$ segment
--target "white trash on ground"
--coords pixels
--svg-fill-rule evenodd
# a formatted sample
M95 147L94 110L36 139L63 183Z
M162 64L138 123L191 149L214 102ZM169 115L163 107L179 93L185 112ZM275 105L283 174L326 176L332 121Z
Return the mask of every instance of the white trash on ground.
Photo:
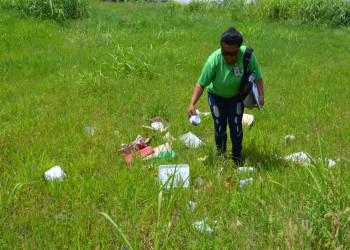
M191 207L191 211L194 211L195 208L198 204L195 202L189 201L189 206Z
M91 134L92 136L94 133L94 129L92 127L88 126L87 125L84 129L84 131L85 131Z
M142 125L142 127L153 130L156 130L162 132L166 131L169 127L164 127L163 123L161 122L155 122L151 123L151 126L148 126Z
M205 144L197 137L197 136L190 132L187 133L179 137L179 140L186 144L186 146L191 147L197 148L198 147Z
M285 160L293 161L293 162L304 165L310 165L314 159L307 153L302 152L298 152L284 157ZM336 165L336 162L330 159L326 158L324 159L327 164L328 161L328 168L330 168ZM322 159L320 158L319 157L318 162L322 162Z
M326 164L328 161L328 168L331 168L336 165L336 162L330 159L326 158L325 159ZM318 159L320 163L322 160L320 157L319 159Z
M253 115L247 114L244 113L243 116L242 120L242 124L245 125L249 126L253 123L254 117Z
M249 178L248 178L244 180L240 180L240 187L242 187L247 183L253 184L253 178L251 177Z
M257 169L251 166L252 167L240 167L238 168L238 172L246 172L253 171L257 171Z
M202 177L197 177L195 180L195 182L199 184L199 185L203 185L204 183L204 179L203 181Z
M58 180L63 181L63 180L66 175L63 171L59 166L56 166L52 168L45 172L45 178L47 181Z
M283 158L286 160L291 161L297 163L304 165L308 165L312 163L311 162L312 157L307 153L301 152L297 152L299 153L296 153L289 155Z
M170 189L170 188L172 181L172 176L174 176L174 180L173 187L175 188L181 186L184 181L185 181L184 186L183 184L184 189L189 187L189 180L190 170L188 165L184 164L179 164L177 165L160 165L159 168L159 178L161 181L163 185L169 180L165 189Z
M293 135L288 135L284 137L285 140L290 139L290 140L294 140L295 138L295 136Z
M118 137L119 139L120 133L119 131L118 131L114 131L114 135Z
M168 132L167 132L165 136L163 138L169 141L170 142L174 141L177 139L175 138Z
M206 232L211 233L213 232L213 229L209 227L206 223L206 222L208 218L204 218L206 219L196 222L195 221L192 225L195 229L201 231L202 233Z

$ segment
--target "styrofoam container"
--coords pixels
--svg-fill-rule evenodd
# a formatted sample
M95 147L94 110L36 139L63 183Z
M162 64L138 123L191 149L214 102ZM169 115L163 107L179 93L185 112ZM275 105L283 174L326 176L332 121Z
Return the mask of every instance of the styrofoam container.
M249 114L245 114L244 112L242 120L242 124L249 126L251 125L254 119L254 116Z
M63 181L63 180L66 175L63 171L59 166L56 166L52 168L45 172L45 179L48 181L56 180Z
M159 168L159 175L158 175L160 180L163 185L169 180L169 181L166 186L165 189L169 189L171 185L172 179L168 180L174 175L174 180L173 187L175 188L181 186L184 181L185 181L184 186L183 184L184 189L189 187L189 180L190 170L188 165L184 164L179 164L177 165L160 165Z

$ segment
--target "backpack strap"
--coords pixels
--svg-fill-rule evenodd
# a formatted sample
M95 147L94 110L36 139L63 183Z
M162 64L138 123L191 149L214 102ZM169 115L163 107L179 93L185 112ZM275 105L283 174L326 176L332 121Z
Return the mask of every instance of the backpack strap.
M248 65L250 61L251 55L253 51L253 48L249 47L246 47L246 49L243 60L244 68L244 74L246 74L247 73Z

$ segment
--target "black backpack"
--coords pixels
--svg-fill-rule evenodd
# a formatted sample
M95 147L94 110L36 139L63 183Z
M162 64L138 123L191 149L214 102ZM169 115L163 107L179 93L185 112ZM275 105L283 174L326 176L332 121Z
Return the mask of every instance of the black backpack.
M251 84L248 80L250 73L247 72L249 62L250 62L251 55L253 51L253 48L249 47L247 47L244 55L243 62L244 66L242 80L240 87L240 97L242 101L244 100L246 96L250 93L250 91L252 88L252 82Z

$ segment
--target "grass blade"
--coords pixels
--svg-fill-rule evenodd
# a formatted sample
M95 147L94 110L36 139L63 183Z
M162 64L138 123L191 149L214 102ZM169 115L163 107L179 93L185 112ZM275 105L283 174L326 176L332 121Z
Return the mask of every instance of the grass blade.
M110 221L113 225L118 231L123 239L130 249L134 249L133 248L128 240L125 235L118 226L110 217L109 215L103 212L98 212L101 214Z

